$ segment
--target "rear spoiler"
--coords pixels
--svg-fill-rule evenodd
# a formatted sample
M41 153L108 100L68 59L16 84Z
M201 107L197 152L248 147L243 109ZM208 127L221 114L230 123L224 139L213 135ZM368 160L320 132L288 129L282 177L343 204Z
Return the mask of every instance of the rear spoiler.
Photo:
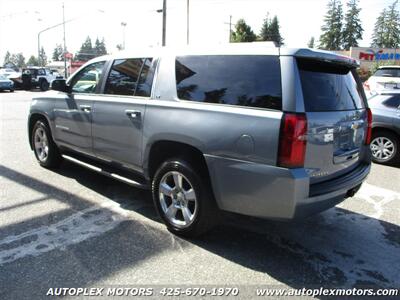
M299 58L315 60L325 62L331 63L338 64L349 67L350 68L358 68L360 65L359 61L350 57L342 55L339 55L332 52L319 50L318 51L310 49L300 49L294 53L293 56Z

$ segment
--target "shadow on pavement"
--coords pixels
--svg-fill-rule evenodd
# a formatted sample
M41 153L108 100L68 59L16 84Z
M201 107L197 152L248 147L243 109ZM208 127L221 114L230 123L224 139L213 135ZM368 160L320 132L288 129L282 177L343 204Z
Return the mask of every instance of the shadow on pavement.
M340 208L335 208L299 223L279 223L228 214L222 225L203 237L196 240L183 240L154 225L149 225L132 218L123 219L118 225L105 233L69 245L65 248L57 248L37 256L27 256L1 266L0 279L0 299L18 299L40 297L50 287L87 286L108 278L124 269L133 269L138 265L166 251L172 251L195 245L246 268L267 274L286 285L297 288L322 286L341 287L367 286L378 287L400 287L400 226ZM138 213L152 220L159 222L152 205L150 192L136 189L65 162L62 169L55 172L60 175L74 178L81 184L119 204L124 210ZM4 177L68 204L70 208L55 214L0 228L0 239L9 232L23 232L29 228L46 225L55 217L60 220L75 212L91 208L94 204L86 199L74 195L73 191L65 191L6 167L0 165L0 174ZM19 246L8 243L0 244L0 252L8 247ZM207 272L207 268L199 268L199 272Z

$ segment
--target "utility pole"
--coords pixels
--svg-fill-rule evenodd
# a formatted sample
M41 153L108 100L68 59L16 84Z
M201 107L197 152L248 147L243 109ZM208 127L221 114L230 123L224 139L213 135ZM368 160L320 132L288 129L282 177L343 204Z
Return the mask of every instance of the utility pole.
M229 26L229 43L231 43L232 32L231 28L232 24L232 15L230 15Z
M224 22L224 24L228 24L229 26L229 43L233 42L232 41L232 15L228 16L230 17L229 19L229 23Z
M65 28L65 18L64 1L62 5L63 13L63 37L64 49L63 53L64 65L64 75L65 79L67 78L68 74L67 69L66 52L66 45Z
M189 0L187 0L187 46L189 43Z
M167 17L166 12L166 0L163 0L163 7L162 12L163 16L163 20L162 37L162 46L165 46L166 44L166 15Z

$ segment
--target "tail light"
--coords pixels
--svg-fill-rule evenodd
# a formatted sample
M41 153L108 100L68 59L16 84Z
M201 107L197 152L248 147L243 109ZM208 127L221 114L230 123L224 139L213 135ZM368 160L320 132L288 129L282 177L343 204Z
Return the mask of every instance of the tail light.
M298 114L288 113L284 114L281 126L280 133L280 137L278 157L278 162L279 166L290 168L294 168L303 167L304 163L306 148L307 118L304 114Z
M372 133L372 113L370 109L371 108L367 108L367 129L365 139L365 143L366 145L370 145L371 141Z

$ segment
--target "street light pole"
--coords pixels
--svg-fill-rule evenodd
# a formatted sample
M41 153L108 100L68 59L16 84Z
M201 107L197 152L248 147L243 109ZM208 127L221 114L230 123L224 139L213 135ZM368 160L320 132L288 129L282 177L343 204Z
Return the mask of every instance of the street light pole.
M44 32L59 26L64 25L67 23L72 21L76 19L77 18L74 18L61 23L59 23L53 26L51 26L42 30L38 32L38 63L40 67L40 65L40 35ZM65 40L64 41L65 43ZM64 45L65 47L65 44Z
M166 44L166 0L163 0L163 7L162 12L163 16L162 39L162 46L165 46Z
M189 0L187 0L187 46L189 43Z

